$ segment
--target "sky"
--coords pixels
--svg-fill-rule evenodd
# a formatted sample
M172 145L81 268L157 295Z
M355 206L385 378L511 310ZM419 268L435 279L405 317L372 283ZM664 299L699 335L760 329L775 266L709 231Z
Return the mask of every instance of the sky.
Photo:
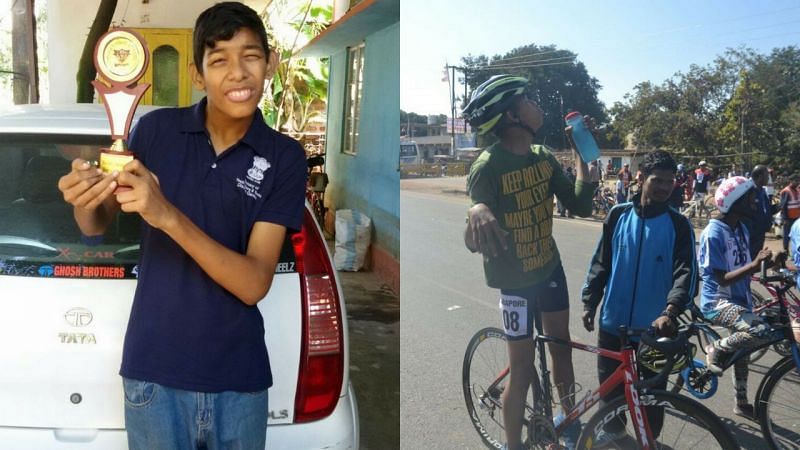
M460 65L462 56L470 55L502 55L515 48L530 44L551 45L577 53L577 58L586 65L589 75L598 79L601 87L599 98L608 107L619 101L640 82L649 81L658 85L678 72L686 73L692 65L706 66L728 48L749 47L761 53L768 53L774 48L792 45L800 47L800 0L749 1L735 0L594 1L574 0L567 2L535 0L401 0L401 110L422 114L450 114L450 97L448 83L442 81L444 64ZM463 95L464 87L457 84L455 93Z

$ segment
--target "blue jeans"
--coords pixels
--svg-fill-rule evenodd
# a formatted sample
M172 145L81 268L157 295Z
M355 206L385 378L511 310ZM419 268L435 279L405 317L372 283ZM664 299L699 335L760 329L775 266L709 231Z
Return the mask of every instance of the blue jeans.
M265 450L268 407L268 395L266 390L252 393L233 392L207 393L178 390L153 383L123 378L125 397L125 420L130 450L236 449L241 450Z

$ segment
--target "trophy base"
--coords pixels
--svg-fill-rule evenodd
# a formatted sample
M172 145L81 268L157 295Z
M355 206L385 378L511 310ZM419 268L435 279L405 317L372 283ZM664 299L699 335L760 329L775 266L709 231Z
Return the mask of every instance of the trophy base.
M106 148L102 148L100 154L100 160L99 165L101 170L106 174L110 174L115 171L121 172L126 164L134 159L134 153L127 151L114 151ZM114 194L130 190L130 187L126 186L119 186L115 189Z

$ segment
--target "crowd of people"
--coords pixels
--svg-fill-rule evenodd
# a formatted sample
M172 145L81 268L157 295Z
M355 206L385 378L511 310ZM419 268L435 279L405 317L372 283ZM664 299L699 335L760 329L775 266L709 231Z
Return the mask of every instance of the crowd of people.
M749 277L764 263L785 262L786 252L775 255L763 244L778 209L784 221L784 250L800 248L800 191L795 180L781 191L779 205L770 199L771 169L760 164L743 177L736 174L717 179L705 160L689 171L668 152L659 150L647 153L634 176L626 163L616 175L618 203L605 217L598 246L591 260L581 295L583 305L582 324L587 331L595 331L595 317L600 309L597 343L602 348L620 351L619 327L651 328L662 337L676 333L677 318L698 295L698 278L703 282L700 294L701 311L709 321L729 329L729 335L707 346L707 366L718 374L723 361L737 349L757 346L765 335L766 326L753 311ZM553 195L557 196L561 215L589 216L592 212L592 195L604 177L600 161L584 162L574 151L575 168L563 169L546 147L532 144L545 115L526 92L527 79L497 74L476 89L464 111L465 118L480 133L493 132L499 140L485 150L472 166L467 183L472 204L464 237L468 250L482 254L487 285L499 290L499 307L507 337L510 373L503 395L503 417L508 449L524 449L521 438L525 400L534 372L533 316L540 313L544 333L569 341L569 297L563 268L553 233ZM565 415L573 406L574 375L570 347L550 345L554 384L558 389ZM693 225L674 205L697 200L708 217L705 202L716 183L712 201L717 213L703 230L697 252ZM747 359L734 365L735 393L734 414L750 418L755 417L747 396ZM620 422L606 423L596 445L617 444L631 439ZM620 362L598 356L597 367L600 384L613 373ZM575 421L560 437L565 448L574 448L581 424ZM647 409L648 421L655 437L660 432L664 411ZM800 251L794 251L790 270L800 265ZM611 392L603 401L617 397L621 392ZM609 161L604 174L613 173Z

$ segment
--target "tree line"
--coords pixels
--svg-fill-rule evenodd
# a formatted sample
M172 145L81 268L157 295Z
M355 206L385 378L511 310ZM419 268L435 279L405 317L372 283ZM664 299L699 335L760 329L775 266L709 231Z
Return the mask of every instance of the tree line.
M563 115L574 109L593 116L599 124L601 148L621 148L631 144L643 151L662 149L670 151L688 165L704 159L716 167L734 167L742 173L761 163L770 164L782 175L800 173L800 49L794 46L773 49L768 55L747 48L729 49L706 66L692 65L686 73L678 72L660 84L644 81L635 86L621 101L607 108L597 97L602 85L587 70L575 53L555 46L530 44L497 56L471 55L462 58L463 80L471 91L491 76L500 73L524 76L530 80L531 93L545 112L545 122L535 141L557 148L566 148L563 133Z

